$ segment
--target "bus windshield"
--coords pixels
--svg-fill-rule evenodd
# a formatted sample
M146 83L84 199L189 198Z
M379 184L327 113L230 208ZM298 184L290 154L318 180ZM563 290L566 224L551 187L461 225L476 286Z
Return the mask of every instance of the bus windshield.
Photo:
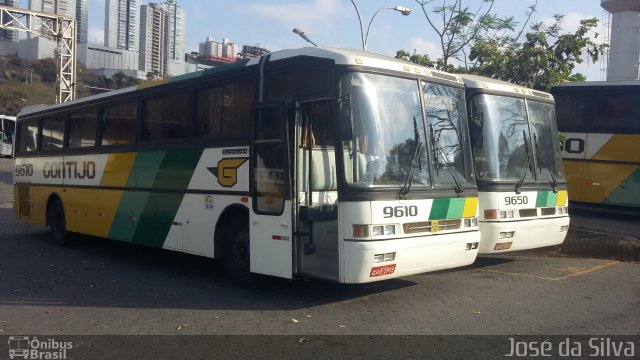
M3 133L2 141L3 141L10 144L13 140L13 137L15 133L15 120L14 120L3 118L2 121L2 135Z
M349 140L343 140L344 164L347 183L358 186L373 186L400 187L409 183L415 188L431 186L432 177L435 185L450 186L458 182L468 185L471 177L470 162L464 155L466 132L464 125L466 120L463 90L436 84L422 83L422 89L426 112L422 108L419 81L372 74L352 73L343 76L340 86L342 99L349 99L352 132ZM430 174L429 157L427 144L431 144L434 160L434 174ZM425 112L427 117L427 129L424 120Z
M532 126L534 145L536 149L536 157L538 161L538 178L540 182L551 182L554 175L558 181L565 179L562 163L560 147L559 133L557 129L554 105L552 104L527 100L530 121Z
M555 123L555 116L553 105L524 99L497 95L481 94L474 97L471 102L471 114L483 114L483 141L482 146L476 148L474 154L475 166L478 179L488 181L495 181L514 182L523 181L534 182L536 178L541 182L550 182L555 175L556 180L564 179L560 159L558 134ZM538 169L533 168L537 162Z

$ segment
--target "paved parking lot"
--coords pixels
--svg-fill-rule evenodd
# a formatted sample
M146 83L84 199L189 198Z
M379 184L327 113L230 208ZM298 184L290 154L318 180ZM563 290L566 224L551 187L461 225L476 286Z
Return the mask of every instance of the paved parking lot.
M11 186L11 162L3 159L0 163L0 305L0 335L21 334L390 334L640 334L640 264L633 262L516 254L479 258L473 266L364 285L343 285L311 280L286 281L275 279L256 289L241 288L228 281L221 273L219 264L208 259L99 239L85 239L72 247L59 247L50 242L46 229L13 220Z

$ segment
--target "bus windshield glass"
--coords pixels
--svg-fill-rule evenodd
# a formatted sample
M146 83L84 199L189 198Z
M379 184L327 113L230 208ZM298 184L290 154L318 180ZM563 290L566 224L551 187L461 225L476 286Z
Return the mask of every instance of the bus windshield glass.
M404 187L408 183L411 188L430 186L433 177L436 186L450 186L460 181L463 186L469 183L471 175L470 159L465 157L462 144L467 143L465 123L466 119L463 90L443 85L424 83L420 86L418 81L374 74L352 73L343 76L341 83L341 98L350 100L349 114L352 127L350 140L342 140L346 179L348 183L358 186L373 186ZM436 163L431 167L435 170L434 174L429 174L429 147L430 143ZM426 105L424 112L421 102L421 88ZM427 116L426 129L423 114Z
M536 150L536 157L538 161L538 181L545 182L553 181L553 176L555 176L557 181L564 181L565 178L562 163L559 135L557 128L554 105L541 102L527 100L527 104L529 113L529 117L532 127L534 146Z
M15 134L15 120L12 120L4 118L6 119L2 119L2 128L3 138L2 140L9 144L12 143L14 134Z
M483 120L483 141L482 146L475 149L474 157L476 171L478 179L489 181L517 182L521 181L534 182L536 178L541 182L545 182L564 180L560 155L558 132L555 123L555 114L553 104L546 103L519 98L495 95L481 94L474 97L471 102L471 114L481 113ZM537 170L533 167L537 163Z

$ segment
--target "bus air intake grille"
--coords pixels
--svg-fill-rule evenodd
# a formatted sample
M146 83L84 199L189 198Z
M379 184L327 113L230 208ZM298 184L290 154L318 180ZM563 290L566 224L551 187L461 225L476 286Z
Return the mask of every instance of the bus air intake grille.
M536 217L537 215L537 209L535 208L531 209L523 209L519 210L519 214L521 218L530 217Z
M431 73L433 77L435 77L451 81L457 82L457 77L452 75L441 73L436 71L432 71Z
M554 207L551 207L547 208L542 208L541 210L541 214L542 216L546 216L555 215L556 213L556 208Z
M16 188L18 188L18 215L21 217L25 217L30 218L30 207L31 209L30 198L29 187L24 185L20 185Z
M544 98L549 99L551 98L551 95L542 92L534 91L531 93L535 96Z
M403 224L403 229L405 234L426 233L433 233L443 231L452 230L456 230L460 228L461 224L461 219L446 219L444 220L439 220L419 222L407 223Z

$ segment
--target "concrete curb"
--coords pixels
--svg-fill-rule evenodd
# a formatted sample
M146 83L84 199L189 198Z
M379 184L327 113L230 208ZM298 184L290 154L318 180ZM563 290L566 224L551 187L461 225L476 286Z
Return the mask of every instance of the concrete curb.
M546 249L545 254L550 255L573 256L586 256L595 258L614 259L624 261L640 261L640 238L630 236L599 232L583 229L577 229L571 228L568 233L564 242L559 246Z

